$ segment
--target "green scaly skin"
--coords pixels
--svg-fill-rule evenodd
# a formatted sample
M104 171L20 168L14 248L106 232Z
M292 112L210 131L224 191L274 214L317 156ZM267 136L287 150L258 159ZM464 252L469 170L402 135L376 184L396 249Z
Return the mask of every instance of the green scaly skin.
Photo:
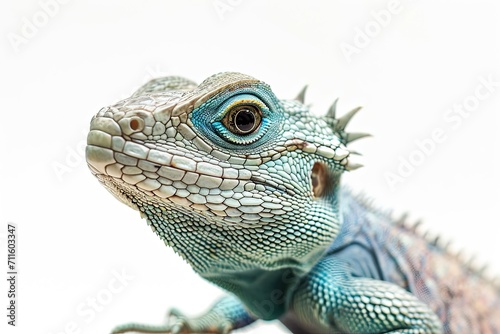
M342 172L357 168L347 144L366 135L359 133L346 133L345 127L358 108L337 119L334 104L325 117L314 117L303 103L304 90L296 100L278 100L266 84L249 76L237 73L220 73L209 78L199 85L179 77L169 77L152 80L127 99L103 109L92 119L86 154L89 167L94 175L115 197L139 212L159 237L189 263L199 275L228 291L230 295L217 302L210 311L198 318L188 318L174 310L166 323L159 326L132 324L117 327L112 333L138 332L145 333L227 333L261 319L279 319L292 331L298 333L416 333L466 332L499 333L500 306L498 289L468 268L442 248L427 241L405 225L396 223L386 214L370 207L343 188L340 181Z

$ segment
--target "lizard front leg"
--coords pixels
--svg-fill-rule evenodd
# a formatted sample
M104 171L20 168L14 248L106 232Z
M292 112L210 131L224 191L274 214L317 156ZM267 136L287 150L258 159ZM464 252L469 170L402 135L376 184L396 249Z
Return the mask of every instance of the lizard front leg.
M293 310L301 322L310 325L320 324L324 332L355 333L420 333L433 334L442 333L442 325L433 311L415 296L407 291L391 283L367 278L354 277L349 274L348 267L341 261L331 258L326 258L319 263L303 281L295 293L292 302Z
M161 333L165 334L188 333L209 333L224 334L228 333L232 330L244 327L252 323L256 320L246 311L242 303L235 296L229 295L222 298L215 303L208 312L196 318L188 318L175 309L171 310L166 324L155 326L132 323L119 326L112 331L113 334L132 332L137 333ZM171 321L173 317L174 321Z

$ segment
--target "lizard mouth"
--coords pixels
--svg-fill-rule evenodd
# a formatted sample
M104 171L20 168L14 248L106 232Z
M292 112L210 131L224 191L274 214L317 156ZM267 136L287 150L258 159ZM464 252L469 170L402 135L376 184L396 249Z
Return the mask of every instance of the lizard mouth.
M139 198L145 202L152 203L174 210L182 211L186 215L195 213L209 220L231 225L251 226L259 223L264 219L271 221L286 213L288 208L276 198L283 196L290 199L297 195L297 188L292 180L287 181L243 168L238 168L226 162L215 159L196 151L165 141L149 142L146 136L136 136L147 123L141 121L138 116L124 117L118 120L105 116L106 111L93 118L87 140L86 157L89 168L99 181L119 200L136 209L137 205L131 202L131 198Z
M259 176L252 175L250 179L253 183L258 184L260 184L267 188L278 191L278 192L285 193L291 196L294 196L295 194L292 190L287 188L286 185L278 184L274 181L265 179Z

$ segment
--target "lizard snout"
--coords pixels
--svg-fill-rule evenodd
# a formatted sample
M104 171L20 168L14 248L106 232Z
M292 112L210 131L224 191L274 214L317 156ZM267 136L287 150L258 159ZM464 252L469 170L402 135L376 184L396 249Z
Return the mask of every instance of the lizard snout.
M114 158L114 154L113 150L117 148L121 145L123 148L124 141L122 137L122 131L118 123L110 117L102 117L96 114L91 121L90 131L87 137L86 158L89 167L94 174L106 174L106 166L116 162Z

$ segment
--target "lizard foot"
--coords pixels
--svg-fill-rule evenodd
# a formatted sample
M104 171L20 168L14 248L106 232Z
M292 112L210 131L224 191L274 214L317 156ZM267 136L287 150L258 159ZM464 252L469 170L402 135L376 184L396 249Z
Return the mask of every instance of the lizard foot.
M199 333L222 334L228 334L233 328L231 322L227 319L219 317L220 315L210 311L206 314L197 318L190 319L181 312L174 308L169 311L164 324L160 325L149 325L134 323L130 323L118 326L114 328L111 334L134 333L145 333L168 334L194 334Z

